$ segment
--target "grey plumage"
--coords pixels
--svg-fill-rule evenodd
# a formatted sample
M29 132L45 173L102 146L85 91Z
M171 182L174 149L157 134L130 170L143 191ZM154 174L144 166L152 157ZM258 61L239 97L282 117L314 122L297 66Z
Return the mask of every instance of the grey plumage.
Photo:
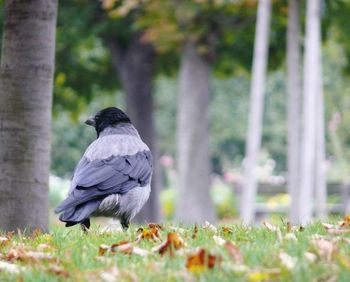
M150 185L152 174L152 155L148 147L141 139L137 131L131 123L127 122L117 123L107 126L100 132L97 131L98 137L87 149L75 169L68 196L55 210L57 213L61 213L59 218L69 226L86 221L92 216L107 216L121 219L123 227L127 227L130 221L140 210L147 200L151 190Z

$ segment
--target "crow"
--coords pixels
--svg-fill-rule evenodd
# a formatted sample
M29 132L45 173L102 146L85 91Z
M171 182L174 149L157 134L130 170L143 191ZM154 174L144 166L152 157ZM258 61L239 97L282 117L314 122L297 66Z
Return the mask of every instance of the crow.
M88 119L85 123L94 127L97 133L97 139L89 145L80 161L75 168L67 198L55 209L55 213L60 213L59 219L66 224L66 228L80 223L85 232L90 226L90 217L105 216L119 219L124 230L128 229L130 221L141 209L148 199L151 191L151 181L153 169L152 155L150 150L140 137L138 132L131 122L128 116L121 110L115 107L109 107L100 111L94 116Z

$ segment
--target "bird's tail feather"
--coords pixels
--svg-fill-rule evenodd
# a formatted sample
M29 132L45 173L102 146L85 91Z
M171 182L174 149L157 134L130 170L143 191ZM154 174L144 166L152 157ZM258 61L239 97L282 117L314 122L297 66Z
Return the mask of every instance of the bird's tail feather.
M91 214L95 212L98 208L101 202L101 200L94 200L79 205L71 208L61 210L61 208L59 211L63 212L59 217L60 220L67 223L70 226L83 221L91 216Z

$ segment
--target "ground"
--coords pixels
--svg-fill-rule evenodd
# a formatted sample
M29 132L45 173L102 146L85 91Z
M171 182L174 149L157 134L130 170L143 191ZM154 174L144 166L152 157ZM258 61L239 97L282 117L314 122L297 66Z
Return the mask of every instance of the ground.
M37 230L28 235L8 233L0 236L0 281L7 281L162 281L316 281L350 281L350 217L341 221L328 224L317 222L304 227L291 225L283 222L277 225L266 223L257 227L248 227L228 224L216 226L207 223L203 226L174 226L170 224L158 225L132 226L127 232L119 231L102 231L96 224L87 235L78 228L53 227L50 233L44 234Z

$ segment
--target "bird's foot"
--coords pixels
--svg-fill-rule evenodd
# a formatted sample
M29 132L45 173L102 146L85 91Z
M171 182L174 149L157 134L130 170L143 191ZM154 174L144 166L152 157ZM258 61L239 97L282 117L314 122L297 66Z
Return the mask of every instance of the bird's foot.
M81 226L82 230L84 233L84 234L88 234L89 233L90 223L90 219L88 218L86 219L85 220L81 222Z
M130 223L128 220L121 220L121 224L124 231L127 231L129 227Z

